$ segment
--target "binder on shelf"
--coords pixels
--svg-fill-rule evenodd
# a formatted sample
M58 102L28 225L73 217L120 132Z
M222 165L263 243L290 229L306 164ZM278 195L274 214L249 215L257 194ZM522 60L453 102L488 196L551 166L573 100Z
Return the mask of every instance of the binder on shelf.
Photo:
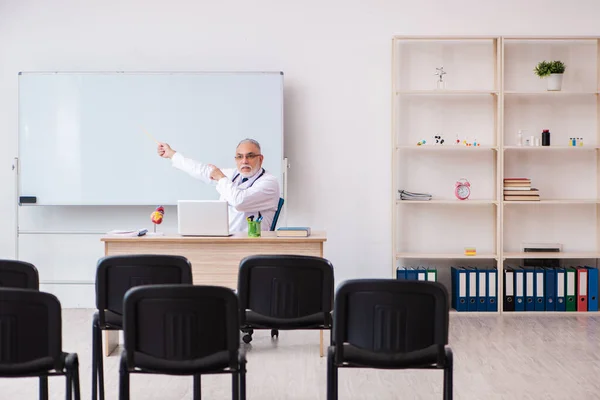
M452 306L456 311L460 312L467 311L467 271L463 269L455 267L451 267L452 300Z
M437 269L433 268L427 268L427 281L431 281L436 282L437 280Z
M488 270L486 274L487 276L487 293L488 295L486 304L488 312L494 312L498 311L497 294L497 269L493 268L495 269Z
M555 307L556 311L566 311L566 305L567 301L566 296L566 272L565 268L559 268L561 267L555 269L556 273L556 284L555 288L556 298Z
M524 269L525 279L524 277L525 285L525 311L535 311L535 286L534 271L531 269Z
M546 300L544 296L545 291L544 290L544 268L535 268L534 271L535 281L534 288L535 292L535 296L534 301L535 299L534 311L545 311L545 304Z
M556 271L554 268L544 267L545 281L545 311L556 311Z
M505 268L503 273L504 279L503 311L515 311L515 279L514 275L515 273L513 269L509 267Z
M576 269L577 273L577 312L588 312L588 270L584 267L579 267Z
M478 286L478 274L476 269L472 267L462 267L466 270L467 276L468 305L467 307L468 311L478 311L478 296L477 292Z
M417 280L422 281L426 281L427 273L426 269L423 267L418 267L417 270Z
M477 307L477 311L483 312L487 311L488 305L487 304L489 300L488 287L488 270L477 270L478 282L477 289L477 300L478 298Z
M598 268L586 266L588 273L588 312L598 312Z
M406 280L406 268L404 267L397 267L396 275L396 279L399 280Z
M588 311L598 311L598 268L594 267L590 267L586 266L588 273Z
M573 267L565 269L565 282L566 280L565 289L566 312L572 311L576 311L577 308L576 303L576 271Z
M411 268L407 268L406 273L406 279L409 280L417 280L417 272L412 266Z
M525 270L518 268L514 270L515 278L515 311L525 311Z

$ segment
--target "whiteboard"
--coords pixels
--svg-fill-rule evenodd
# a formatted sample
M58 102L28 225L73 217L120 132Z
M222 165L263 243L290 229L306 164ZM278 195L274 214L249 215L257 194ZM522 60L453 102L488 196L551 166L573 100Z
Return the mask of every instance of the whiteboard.
M157 156L157 145L148 135L167 143L186 157L225 168L235 168L234 158L236 145L244 138L253 138L260 143L264 160L263 167L278 178L283 192L283 74L279 72L124 73L120 72L90 73L44 72L21 72L19 76L19 110L18 183L20 196L36 196L38 205L173 205L184 199L217 199L218 195L215 188L172 167L170 160Z

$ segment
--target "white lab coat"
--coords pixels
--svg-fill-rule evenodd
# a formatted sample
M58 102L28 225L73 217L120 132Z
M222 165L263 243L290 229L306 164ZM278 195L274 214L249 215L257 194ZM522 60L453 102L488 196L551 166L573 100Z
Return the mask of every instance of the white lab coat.
M269 230L278 206L280 190L277 178L266 171L261 177L262 168L245 182L241 183L243 178L238 172L237 168L220 169L227 178L222 178L218 182L210 179L211 168L207 165L185 157L177 151L172 158L173 166L206 183L216 185L216 189L220 196L220 200L227 201L229 205L229 223L230 231L247 231L247 217L253 215L255 221L258 217L259 210L263 218L261 225L261 230L265 231Z

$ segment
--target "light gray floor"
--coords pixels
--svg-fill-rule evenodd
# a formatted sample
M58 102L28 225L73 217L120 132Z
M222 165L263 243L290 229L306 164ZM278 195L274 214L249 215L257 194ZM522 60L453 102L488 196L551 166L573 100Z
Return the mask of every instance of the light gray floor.
M454 387L455 399L600 399L600 316L494 316L452 315L450 322L450 344L455 354ZM267 331L258 331L248 353L247 399L325 399L326 381L326 360L318 356L318 331L282 332L278 341L272 342ZM441 399L442 371L382 371L341 369L339 376L340 399ZM81 379L82 399L90 399L91 366L91 318L93 310L67 310L63 311L63 346L66 351L74 351L79 354ZM149 375L133 375L131 382L132 399L192 399L192 378ZM37 379L5 379L0 379L0 399L37 399ZM230 397L230 376L203 376L203 399L226 399ZM105 358L105 383L108 399L118 399L118 356ZM50 399L64 399L64 377L50 378Z

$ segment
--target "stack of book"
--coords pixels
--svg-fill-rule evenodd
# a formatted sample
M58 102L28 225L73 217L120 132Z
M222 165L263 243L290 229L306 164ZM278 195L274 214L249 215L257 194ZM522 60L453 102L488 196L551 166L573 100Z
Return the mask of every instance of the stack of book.
M503 190L504 194L504 201L540 201L539 190L531 187L531 179L527 178L505 178Z
M401 200L425 201L427 201L432 199L432 195L431 194L410 192L405 190L399 190Z

